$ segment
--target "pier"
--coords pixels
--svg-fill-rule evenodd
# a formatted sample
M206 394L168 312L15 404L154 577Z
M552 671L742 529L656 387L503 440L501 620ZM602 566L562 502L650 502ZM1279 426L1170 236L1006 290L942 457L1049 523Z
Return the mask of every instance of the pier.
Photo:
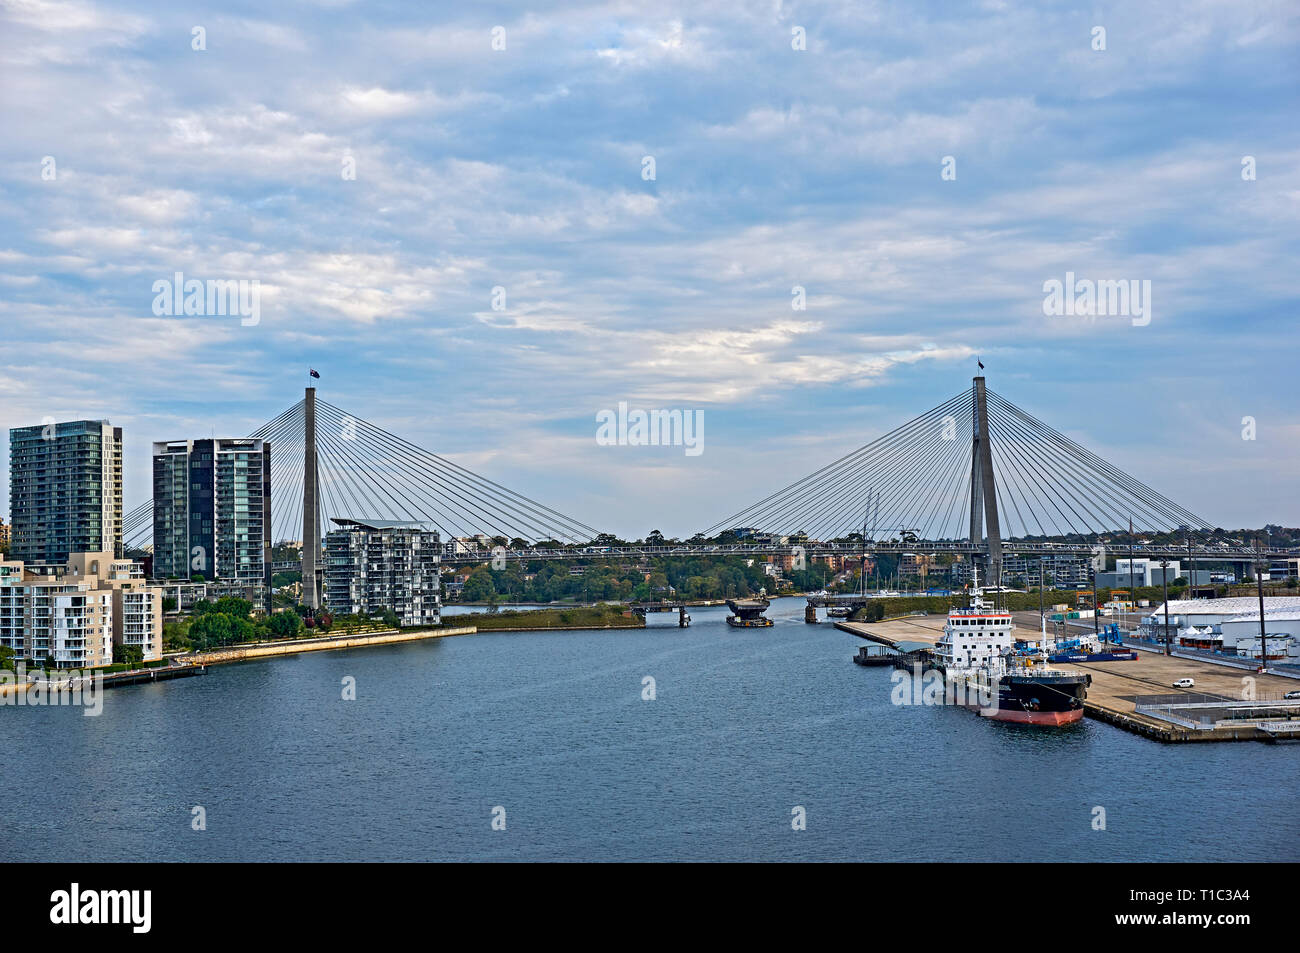
M1284 693L1300 689L1300 680L1219 665L1198 659L1164 655L1161 650L1139 649L1134 661L1070 662L1067 667L1089 673L1093 677L1085 703L1085 715L1157 741L1172 743L1243 741L1279 742L1300 737L1300 700L1283 699ZM874 623L835 622L836 628L902 653L934 646L942 635L946 616L936 614ZM1039 627L1037 612L1012 613L1018 629L1035 634ZM1175 680L1193 677L1196 690L1180 693L1171 687Z
M207 666L197 663L133 670L103 675L103 684L104 688L124 686L205 675Z

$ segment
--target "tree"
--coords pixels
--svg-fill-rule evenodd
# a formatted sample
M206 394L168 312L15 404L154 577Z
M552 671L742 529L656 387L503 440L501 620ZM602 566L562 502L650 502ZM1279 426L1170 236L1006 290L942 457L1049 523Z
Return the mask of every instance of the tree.
M267 627L272 639L290 639L298 636L302 627L302 620L296 613L288 612L273 613L267 621Z
M137 646L129 646L121 644L115 644L113 647L113 663L124 664L132 667L140 665L143 661L143 653L141 648Z
M224 616L231 620L231 641L235 643L255 641L257 637L258 628L249 619L229 616Z
M165 649L172 650L185 650L192 647L192 643L188 636L188 624L184 622L165 622L163 632L163 644Z
M233 639L232 617L219 613L207 612L196 616L189 629L188 637L200 649L230 644Z
M234 597L223 597L213 604L213 611L241 619L249 618L253 607L250 601Z
M497 594L492 574L486 567L479 567L473 571L466 580L462 593L462 601L479 602L489 601Z
M224 597L215 601L203 600L195 603L193 611L196 616L214 613L227 615L237 618L247 618L251 613L253 605L250 601L233 597Z
M861 613L862 620L868 622L874 622L881 621L884 617L884 604L879 600L871 600L864 608Z

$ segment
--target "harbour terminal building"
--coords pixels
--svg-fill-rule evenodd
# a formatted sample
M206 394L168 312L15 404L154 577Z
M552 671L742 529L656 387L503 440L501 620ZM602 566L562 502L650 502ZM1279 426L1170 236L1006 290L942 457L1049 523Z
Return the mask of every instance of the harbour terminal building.
M1168 606L1170 633L1178 644L1191 648L1211 649L1258 659L1261 651L1259 601L1257 597L1230 597L1216 599L1170 600ZM1269 658L1300 662L1300 596L1269 596L1264 599L1264 618ZM1165 632L1165 608L1163 603L1142 618L1139 628L1145 637L1161 639Z
M10 429L10 507L12 516L10 558L31 563L59 564L75 553L109 553L120 558L123 554L123 499L122 430L103 420L83 420Z
M251 438L214 438L153 443L153 577L158 580L196 580L221 584L269 612L271 573L271 447L268 441Z
M162 659L162 591L147 584L137 562L116 558L112 552L72 553L63 565L25 565L21 560L0 561L0 645L12 650L16 658L33 660L61 668L95 668L112 664L114 646L138 649L144 662Z
M389 609L396 613L402 626L430 626L440 624L440 584L441 542L439 533L425 522L339 518L332 518L337 528L327 534L325 544L325 600L330 611L336 614L356 614L377 615Z

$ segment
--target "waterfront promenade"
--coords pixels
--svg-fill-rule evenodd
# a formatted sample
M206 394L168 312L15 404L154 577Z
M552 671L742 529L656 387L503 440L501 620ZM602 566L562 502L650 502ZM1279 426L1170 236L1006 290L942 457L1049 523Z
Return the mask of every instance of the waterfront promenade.
M188 662L204 665L212 665L309 652L368 647L477 633L476 626L458 626L454 627L402 630L390 629L371 633L330 636L281 642L267 642L233 646L188 654L181 657Z

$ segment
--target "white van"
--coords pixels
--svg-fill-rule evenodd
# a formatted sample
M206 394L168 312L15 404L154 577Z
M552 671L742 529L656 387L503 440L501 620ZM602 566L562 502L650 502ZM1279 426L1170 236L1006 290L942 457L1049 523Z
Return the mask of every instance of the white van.
M1190 688L1194 687L1194 680L1191 678L1182 678L1172 683L1172 686L1176 688Z

